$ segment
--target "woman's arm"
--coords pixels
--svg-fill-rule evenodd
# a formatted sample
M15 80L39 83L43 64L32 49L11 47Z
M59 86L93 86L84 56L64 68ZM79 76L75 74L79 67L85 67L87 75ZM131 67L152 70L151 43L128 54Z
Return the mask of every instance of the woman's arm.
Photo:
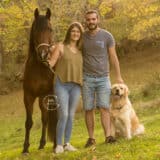
M63 51L63 44L57 44L53 50L50 58L48 61L49 65L52 67L54 67L57 62L59 57L62 55Z

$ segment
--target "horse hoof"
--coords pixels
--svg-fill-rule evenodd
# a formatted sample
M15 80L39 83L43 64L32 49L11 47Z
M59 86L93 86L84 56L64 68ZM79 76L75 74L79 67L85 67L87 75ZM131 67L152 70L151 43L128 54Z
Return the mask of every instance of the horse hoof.
M44 146L39 146L38 150L40 150L44 149Z
M28 155L29 153L29 152L28 148L25 148L24 146L22 153L24 155Z
M29 152L22 152L22 155L27 156L29 155Z

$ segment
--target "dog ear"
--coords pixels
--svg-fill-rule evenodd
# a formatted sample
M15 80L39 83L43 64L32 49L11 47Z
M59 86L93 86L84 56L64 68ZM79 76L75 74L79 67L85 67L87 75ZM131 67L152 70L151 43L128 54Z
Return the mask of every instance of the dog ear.
M125 87L125 96L128 96L130 91L129 90L128 86L126 84Z
M115 85L114 83L111 87L111 95L114 93Z

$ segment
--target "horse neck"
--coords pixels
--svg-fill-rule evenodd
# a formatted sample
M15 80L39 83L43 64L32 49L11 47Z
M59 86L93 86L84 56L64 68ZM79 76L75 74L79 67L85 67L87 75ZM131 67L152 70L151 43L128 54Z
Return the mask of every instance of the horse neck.
M28 52L27 63L38 63L36 56L36 52L34 50L30 50L30 48Z
M33 44L33 43L30 42L28 51L27 62L28 66L30 63L30 65L34 65L35 63L35 65L39 64L38 60L37 59L37 55L36 50Z
M29 49L28 52L28 59L34 59L36 62L37 58L36 49L35 48L32 35L30 35Z

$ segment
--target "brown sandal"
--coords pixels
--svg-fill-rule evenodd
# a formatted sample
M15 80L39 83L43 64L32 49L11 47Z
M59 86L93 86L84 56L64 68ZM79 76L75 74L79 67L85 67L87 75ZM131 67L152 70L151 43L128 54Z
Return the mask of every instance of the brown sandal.
M116 139L114 137L110 136L108 136L107 138L106 136L105 143L115 143L116 141Z
M85 148L95 145L96 143L95 139L91 138L88 138L86 145L85 143Z

